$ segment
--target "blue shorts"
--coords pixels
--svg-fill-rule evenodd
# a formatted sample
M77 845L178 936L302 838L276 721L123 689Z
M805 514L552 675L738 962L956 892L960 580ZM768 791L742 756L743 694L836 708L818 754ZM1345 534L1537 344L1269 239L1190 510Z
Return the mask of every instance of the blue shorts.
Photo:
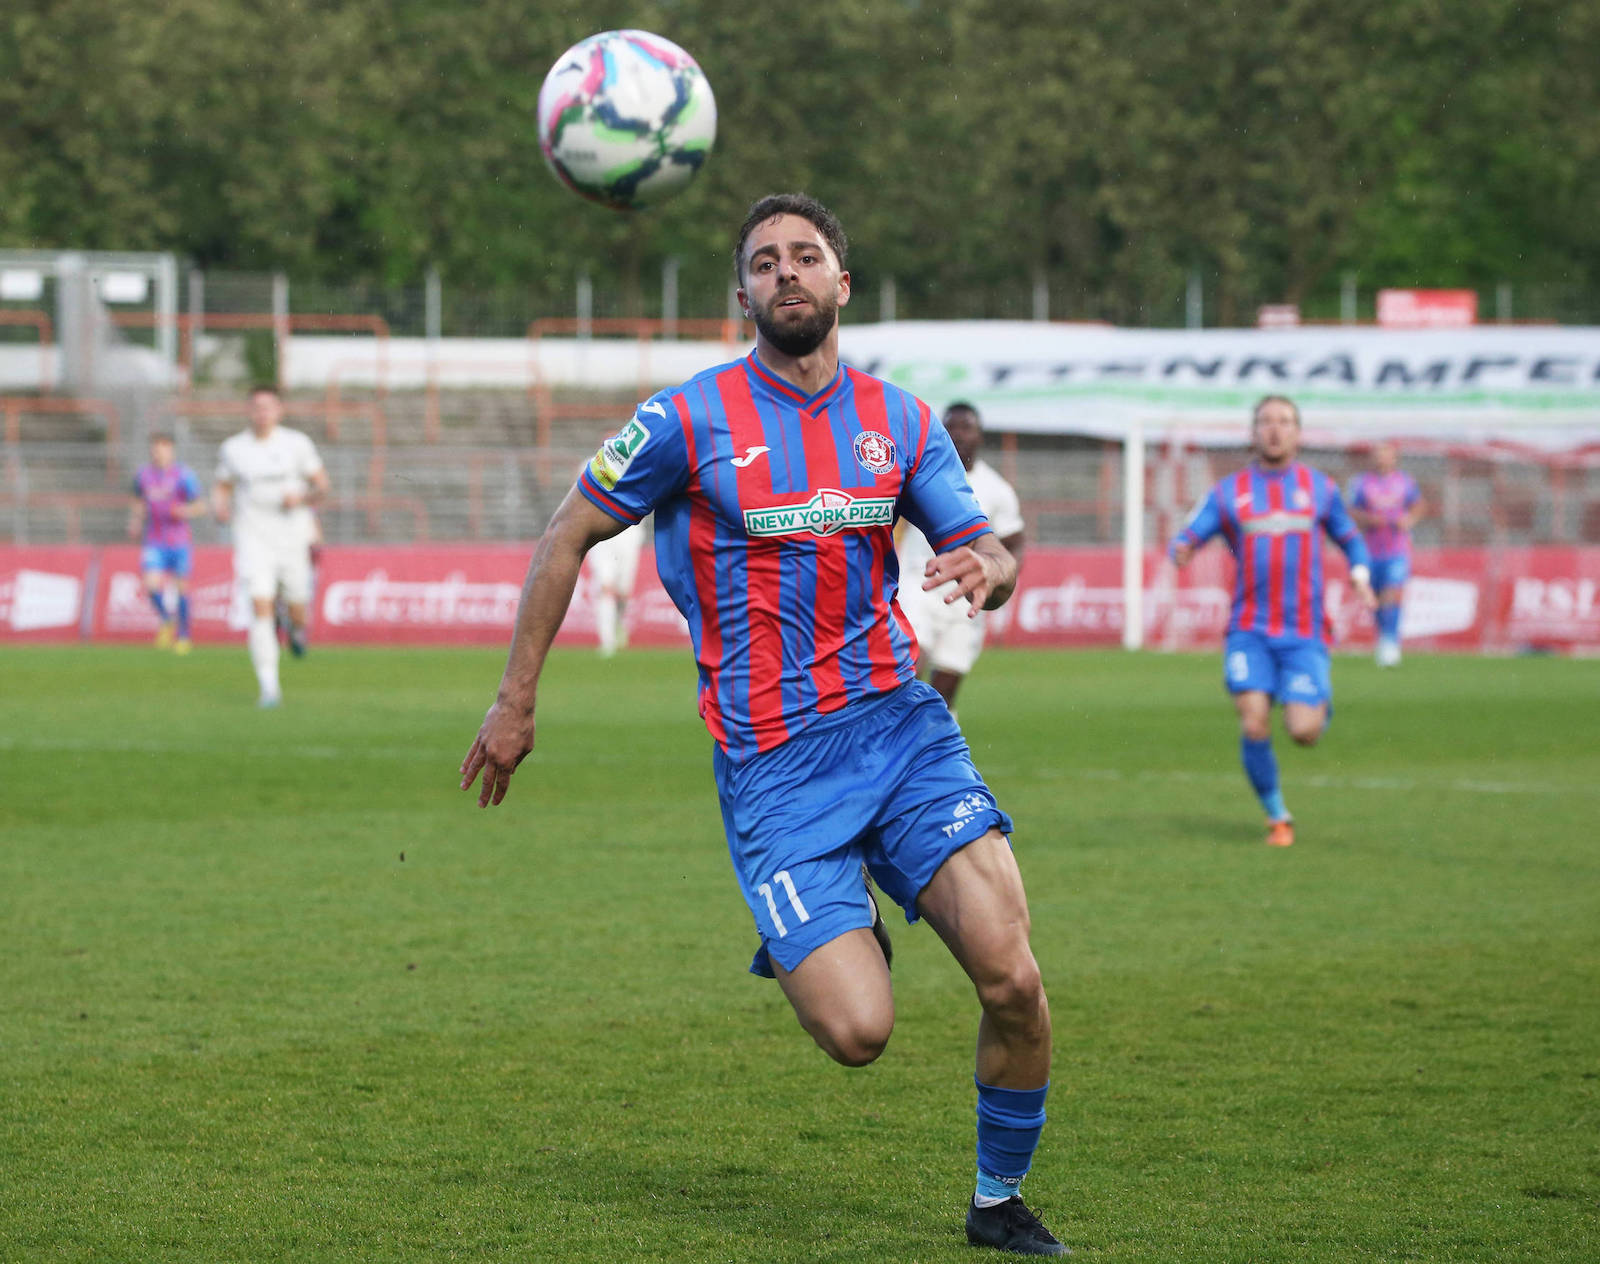
M1403 588L1410 576L1410 559L1406 554L1382 559L1373 559L1370 567L1371 583L1375 593L1382 594L1385 590Z
M1315 705L1330 703L1332 698L1329 652L1320 641L1295 638L1270 638L1263 634L1249 631L1233 631L1228 634L1225 643L1225 685L1232 695L1252 691L1266 692L1279 704L1291 702Z
M1009 835L1013 826L974 767L968 746L942 698L929 686L916 680L882 695L851 704L779 746L737 765L717 746L712 756L732 865L763 942L750 971L769 976L768 953L790 971L815 949L852 929L871 927L874 915L860 873L864 862L878 886L916 921L916 898L951 854L994 827Z
M141 572L147 574L154 572L170 574L179 579L188 579L192 572L192 547L188 545L169 545L145 544L141 551Z

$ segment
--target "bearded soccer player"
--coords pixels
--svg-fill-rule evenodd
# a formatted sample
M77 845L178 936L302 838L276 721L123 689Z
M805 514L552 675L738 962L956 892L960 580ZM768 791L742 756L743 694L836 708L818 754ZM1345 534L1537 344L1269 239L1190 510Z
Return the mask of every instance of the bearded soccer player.
M1352 582L1369 608L1374 606L1367 550L1333 480L1297 460L1301 431L1298 407L1284 396L1267 396L1256 405L1252 421L1253 463L1218 482L1170 546L1170 557L1180 568L1212 537L1221 533L1236 559L1236 581L1225 649L1225 681L1239 718L1242 766L1267 816L1269 845L1289 847L1295 840L1293 820L1284 800L1271 735L1271 708L1278 702L1291 740L1308 747L1316 743L1328 723L1332 697L1324 609L1324 532L1343 550L1350 564Z
M762 942L750 972L775 977L804 1030L840 1065L865 1066L883 1053L895 1020L887 944L863 870L914 919L926 918L973 981L981 1011L977 1037L977 1189L965 1215L969 1241L1025 1254L1066 1253L1017 1196L1044 1122L1051 1050L1049 1010L1030 943L1026 894L1008 841L1013 822L994 800L941 696L916 678L912 636L897 607L893 522L902 513L934 543L936 555L917 582L977 611L1008 599L1017 570L974 499L949 436L922 400L838 362L838 310L851 296L844 232L828 209L803 194L780 194L757 201L741 229L734 254L741 302L758 328L754 353L653 396L597 454L553 518L532 560L500 689L460 769L464 790L482 773L479 806L501 803L514 770L534 746L536 684L589 547L654 512L658 574L688 624L699 669L699 709L714 740L712 760L732 863Z
M1424 512L1420 490L1412 476L1398 468L1398 451L1395 443L1386 441L1378 444L1373 452L1373 469L1357 476L1351 493L1351 514L1364 533L1364 539L1372 559L1372 582L1379 604L1375 615L1378 633L1375 659L1380 667L1395 667L1401 662L1401 609L1404 589L1410 575L1411 531Z

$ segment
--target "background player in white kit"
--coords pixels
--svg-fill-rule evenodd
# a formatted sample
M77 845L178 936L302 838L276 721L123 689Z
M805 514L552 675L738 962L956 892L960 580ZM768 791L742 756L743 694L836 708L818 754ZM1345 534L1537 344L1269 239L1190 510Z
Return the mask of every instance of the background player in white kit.
M646 537L645 524L639 523L591 547L586 559L590 572L600 653L608 658L627 645L625 618L626 605L633 592L641 553Z
M945 602L951 586L924 593L919 583L935 553L922 533L906 522L897 547L901 579L898 602L912 625L920 647L919 673L931 669L930 683L954 712L957 689L976 661L984 641L984 612L966 602ZM967 472L968 480L999 541L1021 565L1024 542L1024 524L1016 491L996 470L978 457L983 438L982 420L974 405L959 401L948 406L941 419Z
M249 429L227 439L220 450L213 490L213 509L219 521L226 523L237 514L233 529L235 578L246 587L253 609L248 635L249 654L260 685L260 706L273 707L281 701L278 667L279 647L274 621L274 603L280 588L289 609L291 650L304 654L307 611L311 585L310 547L316 527L312 507L326 495L330 481L312 440L302 432L279 425L285 409L275 388L255 387L249 396Z

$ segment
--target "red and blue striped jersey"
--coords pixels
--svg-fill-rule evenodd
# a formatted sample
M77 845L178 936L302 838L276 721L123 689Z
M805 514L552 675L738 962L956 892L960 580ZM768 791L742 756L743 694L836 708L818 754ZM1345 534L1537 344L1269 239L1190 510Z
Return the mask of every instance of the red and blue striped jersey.
M775 747L853 701L888 691L914 677L917 653L915 637L897 605L898 571L892 530L897 517L906 516L942 553L990 530L948 435L925 403L889 383L842 365L826 387L810 397L766 368L753 353L651 397L583 470L577 487L592 503L620 521L634 523L654 511L657 569L664 586L687 621L699 669L699 710L710 732L735 762Z
M190 521L176 512L181 505L201 499L202 491L197 477L188 465L174 464L163 469L152 462L139 468L132 485L132 495L144 502L146 514L142 544L169 547L187 546L193 542Z
M1323 531L1341 547L1351 565L1369 565L1367 550L1334 481L1321 472L1295 461L1282 470L1267 470L1254 463L1217 483L1173 542L1197 547L1221 533L1237 562L1229 631L1253 631L1275 638L1325 640Z

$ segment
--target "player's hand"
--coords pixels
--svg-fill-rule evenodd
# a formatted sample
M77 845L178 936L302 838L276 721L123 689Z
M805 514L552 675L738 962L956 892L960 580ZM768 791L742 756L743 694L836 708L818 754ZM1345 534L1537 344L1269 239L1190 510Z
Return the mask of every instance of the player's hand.
M1172 547L1171 556L1174 563L1177 567L1182 568L1191 560L1194 550L1192 545L1186 540L1181 540Z
M969 546L962 546L931 558L925 567L924 591L933 591L953 582L954 586L944 597L945 604L950 604L965 596L970 603L968 618L976 618L1001 577L999 564Z
M481 771L482 779L478 802L480 808L500 804L508 790L512 774L534 747L535 726L532 707L514 707L500 699L487 712L481 728L460 767L462 791L469 789Z
M285 512L289 511L305 503L303 496L298 493L292 492L287 492L283 498L282 507Z
M1370 612L1377 609L1379 602L1368 578L1356 576L1352 578L1352 584L1365 609Z

